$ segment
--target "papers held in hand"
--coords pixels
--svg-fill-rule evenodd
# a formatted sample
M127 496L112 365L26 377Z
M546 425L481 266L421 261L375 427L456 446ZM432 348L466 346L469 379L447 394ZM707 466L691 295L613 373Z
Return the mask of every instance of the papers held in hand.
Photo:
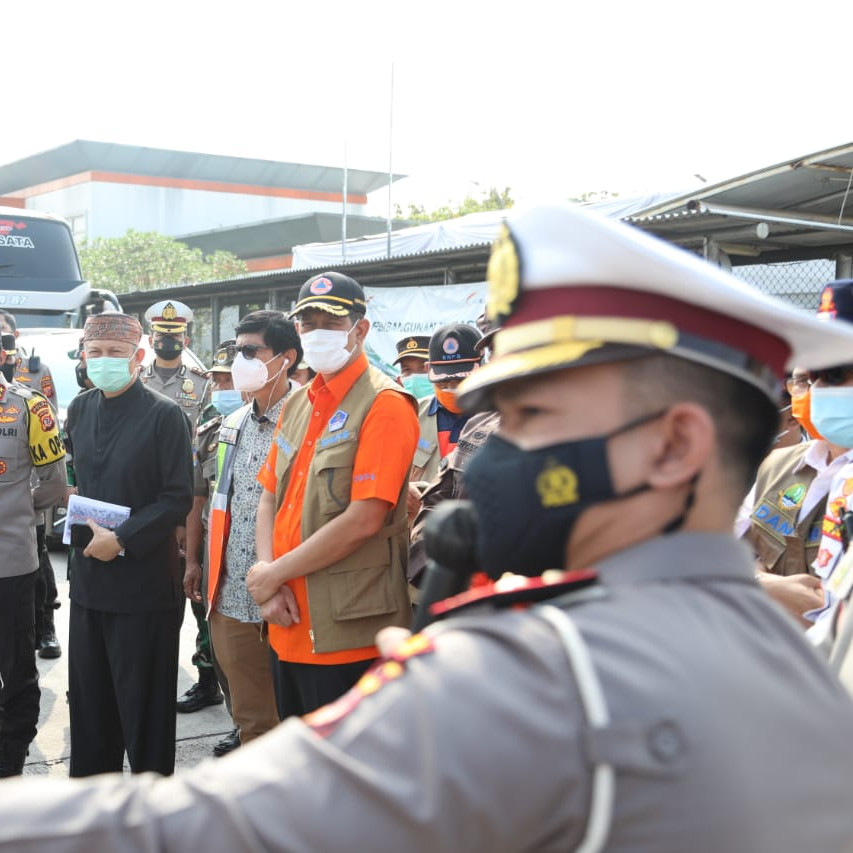
M84 548L91 539L91 530L86 522L91 519L100 526L114 530L130 516L130 507L102 501L77 495L71 495L68 500L65 528L62 540L64 544Z

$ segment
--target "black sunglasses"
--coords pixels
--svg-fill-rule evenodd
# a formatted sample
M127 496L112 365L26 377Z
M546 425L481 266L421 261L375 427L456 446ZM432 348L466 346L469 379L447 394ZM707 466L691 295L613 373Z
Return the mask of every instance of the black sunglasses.
M815 371L810 371L808 375L809 383L814 385L819 379L822 385L831 386L840 386L846 381L853 372L853 365L843 365Z
M247 359L254 359L259 351L272 349L264 345L245 344L240 346L235 346L233 345L228 347L230 357L233 359L234 354L242 354Z

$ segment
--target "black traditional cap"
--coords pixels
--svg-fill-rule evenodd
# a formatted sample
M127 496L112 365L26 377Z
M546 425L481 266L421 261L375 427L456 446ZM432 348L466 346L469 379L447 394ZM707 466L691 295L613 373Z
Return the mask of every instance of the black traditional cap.
M433 333L429 343L429 379L434 382L442 379L466 377L482 359L482 353L475 348L482 335L474 328L466 324L451 324L438 329Z
M397 365L402 358L412 357L417 358L425 361L429 359L429 348L430 336L409 336L396 342L397 355L392 364Z
M297 302L289 316L291 319L298 316L302 311L310 308L319 309L337 316L344 316L350 313L365 315L367 306L365 294L359 283L352 278L339 272L326 272L311 278L303 284L299 292Z
M236 353L236 339L230 339L220 343L213 357L213 364L207 373L230 373Z
M159 332L165 334L178 334L185 333L189 324L193 319L193 311L181 301L165 299L153 304L145 313L145 319L152 332Z
M566 368L624 360L660 352L700 363L751 383L776 403L781 380L794 365L813 370L853 362L853 325L846 323L824 322L760 292L700 258L642 232L639 228L609 220L566 203L511 209L489 258L487 314L502 327L495 336L492 359L463 383L458 400L466 409L489 408L492 389L502 383Z

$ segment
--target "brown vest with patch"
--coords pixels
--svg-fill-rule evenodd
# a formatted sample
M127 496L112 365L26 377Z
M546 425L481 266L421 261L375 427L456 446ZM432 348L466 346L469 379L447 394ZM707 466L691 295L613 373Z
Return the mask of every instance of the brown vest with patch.
M816 557L820 542L822 521L826 506L826 494L807 515L798 521L797 517L806 494L817 473L813 468L807 465L796 471L812 443L808 442L773 451L764 461L758 471L755 490L756 497L750 519L751 524L743 538L751 544L760 560L769 572L784 576L801 573L814 574L811 564Z
M408 527L405 497L409 481L404 481L397 501L379 532L342 560L305 577L315 652L322 653L373 645L377 630L391 625L409 627L413 616L407 590ZM347 417L343 424L331 432L328 424L319 435L307 475L301 521L302 541L343 512L350 503L354 464L361 427L379 392L389 390L410 396L371 365L355 382L338 407ZM295 458L307 431L313 408L306 390L290 397L280 428L274 439L278 447L276 471L277 482L276 507L277 512L284 498Z

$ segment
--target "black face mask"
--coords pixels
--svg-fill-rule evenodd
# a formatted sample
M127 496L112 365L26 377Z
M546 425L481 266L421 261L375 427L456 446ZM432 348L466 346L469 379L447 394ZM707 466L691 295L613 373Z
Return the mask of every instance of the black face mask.
M15 368L16 366L14 362L10 363L3 363L0 367L0 371L8 382L12 382L14 379Z
M166 338L155 341L153 345L153 350L156 356L166 361L170 361L179 357L183 350L183 343L179 340L172 338Z
M75 367L75 374L78 386L83 389L87 389L92 386L87 384L88 378L85 362L79 361Z
M528 452L497 435L492 435L469 463L463 474L464 483L478 515L478 550L480 567L491 577L497 580L505 571L535 577L547 570L563 568L568 538L580 515L593 505L615 499L628 497L650 489L646 483L619 494L615 493L607 457L607 443L610 438L663 416L663 411L640 417L605 435L556 444Z

